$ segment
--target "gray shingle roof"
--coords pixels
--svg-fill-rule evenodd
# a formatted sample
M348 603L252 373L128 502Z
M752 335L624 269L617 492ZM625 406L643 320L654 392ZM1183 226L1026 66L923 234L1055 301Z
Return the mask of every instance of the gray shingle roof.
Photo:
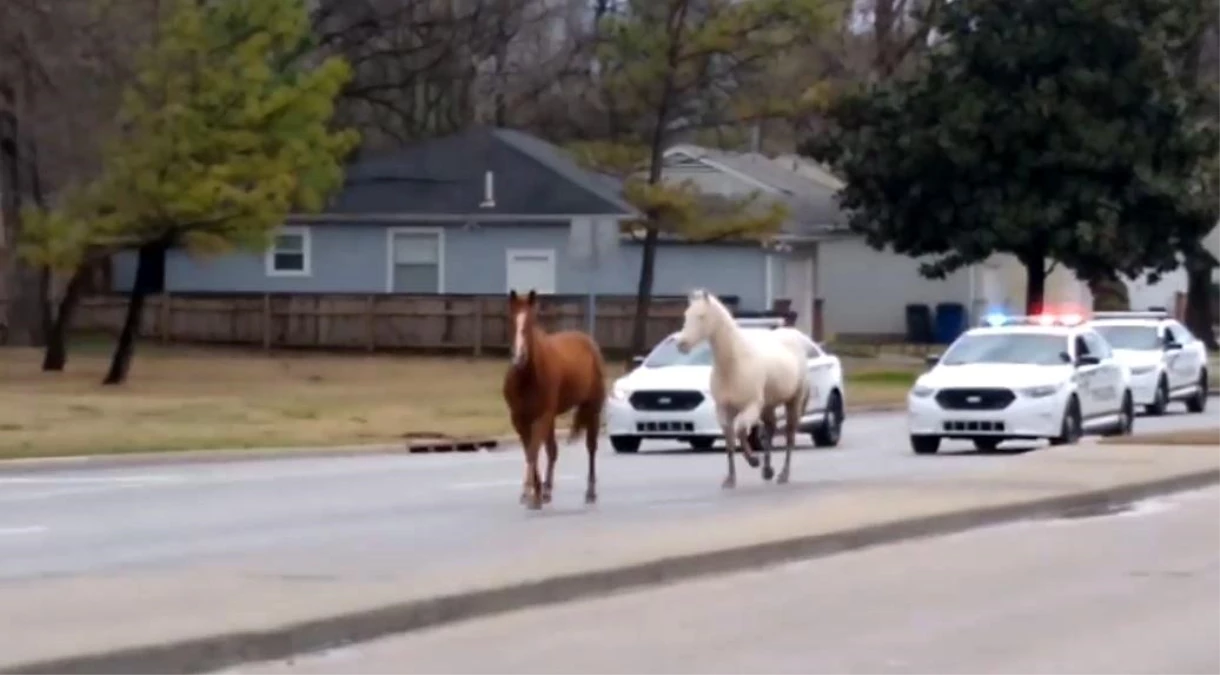
M835 199L836 190L824 181L815 180L785 166L779 162L757 153L736 153L689 145L682 145L669 148L698 159L705 159L747 176L768 186L776 192L772 196L788 206L789 217L783 228L785 234L800 235L812 235L846 229L846 219Z
M578 166L562 149L516 130L477 127L455 135L423 141L406 148L359 160L349 165L344 186L333 198L324 211L333 214L351 215L372 214L471 215L610 215L635 216L635 210L622 198L620 186ZM495 207L481 209L486 171L493 171Z

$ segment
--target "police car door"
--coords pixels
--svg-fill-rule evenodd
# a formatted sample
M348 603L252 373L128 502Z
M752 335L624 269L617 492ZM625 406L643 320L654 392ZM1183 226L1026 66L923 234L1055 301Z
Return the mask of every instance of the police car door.
M806 404L805 413L816 410L824 410L826 403L826 399L832 388L832 364L824 352L811 340L806 341L806 352L808 375L809 398Z
M1166 350L1167 370L1170 391L1179 390L1194 384L1201 362L1197 355L1199 350L1192 343L1194 338L1185 327L1175 321L1166 323L1166 345L1171 341L1178 346Z
M1079 333L1074 337L1073 342L1075 377L1077 385L1077 394L1080 404L1082 419L1087 420L1099 414L1099 406L1094 389L1099 372L1100 365L1081 365L1078 360L1083 356L1089 356L1094 355L1084 338L1084 333Z
M1120 411L1122 403L1121 394L1122 374L1121 367L1114 358L1107 342L1095 332L1087 331L1082 336L1091 353L1102 361L1096 368L1090 387L1094 404L1094 415L1110 414Z

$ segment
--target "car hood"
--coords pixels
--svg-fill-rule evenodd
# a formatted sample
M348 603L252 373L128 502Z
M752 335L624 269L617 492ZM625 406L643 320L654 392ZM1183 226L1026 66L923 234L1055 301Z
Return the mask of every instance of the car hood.
M1116 361L1128 367L1154 366L1160 363L1163 353L1158 350L1145 350L1113 349L1112 353Z
M669 366L671 367L650 368L640 367L618 380L615 384L632 391L666 389L688 389L706 392L710 388L711 366Z
M1064 381L1070 376L1073 368L1069 365L1043 366L1024 364L967 364L953 366L939 365L919 378L917 385L939 389L950 387L996 387L1019 388L1057 384Z

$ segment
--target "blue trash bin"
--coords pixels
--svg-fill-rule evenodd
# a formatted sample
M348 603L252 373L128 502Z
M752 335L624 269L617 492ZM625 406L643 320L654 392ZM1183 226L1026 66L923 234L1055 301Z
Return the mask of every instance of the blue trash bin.
M936 305L935 311L936 342L940 344L950 344L966 330L966 310L964 305L960 303L941 303Z

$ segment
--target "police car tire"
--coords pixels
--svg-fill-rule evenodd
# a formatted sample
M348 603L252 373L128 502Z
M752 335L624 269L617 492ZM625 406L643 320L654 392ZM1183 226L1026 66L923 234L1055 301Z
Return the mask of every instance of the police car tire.
M973 439L973 443L976 450L983 452L988 452L995 451L998 447L1001 441L999 438L982 437Z
M640 437L628 436L611 436L610 439L611 446L616 453L634 453L638 452L641 442Z
M1107 436L1122 436L1129 435L1133 432L1134 416L1134 405L1131 396L1129 392L1125 392L1123 398L1123 402L1121 410L1122 414L1114 426L1107 430L1104 435Z
M689 444L694 450L703 451L709 450L713 448L716 439L709 437L700 437L689 440Z
M1196 392L1186 402L1187 409L1191 413L1201 413L1205 411L1207 402L1209 381L1208 374L1206 369L1201 369Z
M915 454L924 455L934 454L938 451L941 439L937 436L911 436L910 441L912 449Z
M1050 439L1051 445L1072 445L1079 441L1082 435L1082 420L1078 401L1074 395L1070 400L1064 414L1063 422L1061 426L1061 434L1057 437Z
M841 431L844 417L842 399L837 389L831 393L824 416L824 422L814 429L811 435L812 440L815 447L834 447L838 445L841 438Z
M1156 396L1153 403L1146 406L1146 410L1149 415L1155 416L1159 416L1164 414L1169 403L1168 386L1167 382L1163 374L1158 381Z

